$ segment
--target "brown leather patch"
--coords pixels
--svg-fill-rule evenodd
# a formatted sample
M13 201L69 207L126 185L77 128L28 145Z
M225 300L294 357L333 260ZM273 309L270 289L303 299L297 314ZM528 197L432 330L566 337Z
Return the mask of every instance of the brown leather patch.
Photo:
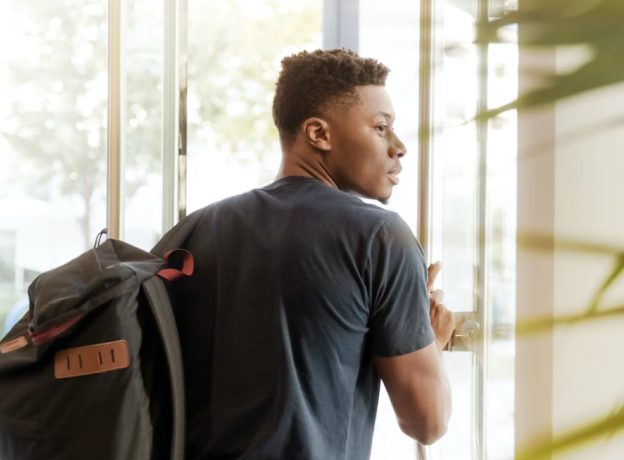
M129 355L127 342L123 340L116 341L77 347L61 350L55 353L54 372L57 379L76 377L112 371L127 368L129 365Z
M0 343L0 353L8 353L22 348L28 345L28 339L24 336L20 336L18 337L2 343Z

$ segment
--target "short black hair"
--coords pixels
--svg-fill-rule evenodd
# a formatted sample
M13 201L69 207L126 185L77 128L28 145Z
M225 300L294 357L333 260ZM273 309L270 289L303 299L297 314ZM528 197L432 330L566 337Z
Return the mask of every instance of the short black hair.
M331 103L352 100L357 103L355 87L361 85L374 85L383 86L390 69L375 59L361 57L356 53L347 49L334 49L330 50L303 51L284 58L281 62L282 69L276 84L276 90L273 102L273 118L282 142L291 140L296 134L297 128L306 118L322 115L322 111Z

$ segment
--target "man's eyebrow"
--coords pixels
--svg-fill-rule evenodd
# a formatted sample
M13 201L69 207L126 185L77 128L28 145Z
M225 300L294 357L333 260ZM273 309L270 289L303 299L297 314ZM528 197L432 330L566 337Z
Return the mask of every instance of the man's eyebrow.
M388 119L388 120L393 121L394 119L394 115L390 113L382 111L378 111L377 113L376 111L376 115L381 115Z

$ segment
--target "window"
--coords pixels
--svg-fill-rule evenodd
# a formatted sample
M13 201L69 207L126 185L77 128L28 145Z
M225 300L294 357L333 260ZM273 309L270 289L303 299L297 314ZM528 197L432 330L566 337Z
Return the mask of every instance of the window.
M163 108L163 94L164 14L162 2L155 2L148 0L124 1L126 18L125 43L125 80L126 84L124 134L125 147L123 208L124 224L123 239L141 248L150 249L156 242L162 233L162 214L163 182L162 178Z
M54 0L43 2L32 0L8 0L0 4L0 93L4 94L0 101L0 208L2 212L0 231L14 235L2 247L3 253L12 257L4 259L5 269L15 274L15 282L2 292L0 312L5 314L19 308L28 279L35 274L60 264L92 245L94 236L105 224L107 69L107 3L102 0L73 1L69 0Z
M189 3L188 70L188 212L220 199L271 182L277 173L280 161L280 150L277 132L272 123L271 104L282 57L302 49L315 49L321 47L322 29L322 2L318 0L293 1L289 0L268 0L249 2L242 0L223 2L204 0Z
M445 354L454 394L454 413L448 435L428 452L429 460L506 460L513 457L514 365L516 114L510 111L486 123L472 119L478 110L499 105L513 98L517 87L517 52L515 44L475 46L475 21L515 6L514 1L474 0L415 1L409 0L300 0L195 0L190 2L180 34L188 34L187 154L188 212L230 195L272 182L280 163L280 147L271 116L273 90L282 57L302 49L315 49L332 40L357 47L361 55L377 58L393 69L386 83L397 113L396 130L408 148L401 180L388 207L400 213L414 231L427 224L431 235L429 259L444 261L441 283L449 307L479 325L476 337L458 343L465 350ZM108 41L108 2L103 0L5 0L0 3L0 144L0 324L12 321L25 308L25 287L37 274L62 263L91 246L106 217ZM121 108L125 154L123 193L124 239L148 250L162 233L165 170L162 166L169 108L164 101L165 75L172 70L164 57L168 17L162 4L144 0L122 2L125 9L124 47L126 95ZM434 6L431 108L432 211L430 222L419 222L419 148L423 98L418 89L425 70L421 63L421 5ZM373 459L416 459L416 444L400 433L387 397L382 393L373 449Z

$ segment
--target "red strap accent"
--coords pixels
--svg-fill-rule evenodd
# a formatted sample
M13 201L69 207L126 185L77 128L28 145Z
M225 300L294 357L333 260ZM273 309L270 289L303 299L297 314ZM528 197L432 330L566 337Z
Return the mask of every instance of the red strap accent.
M37 346L47 342L57 337L71 327L76 323L81 320L84 315L80 315L65 322L59 325L38 333L36 333L29 329L29 334L31 338L33 345Z
M176 249L169 251L164 255L164 259L168 260L173 253L179 252L183 253L183 260L181 269L170 268L171 267L164 268L157 272L157 275L164 279L171 281L174 281L184 276L188 276L192 275L194 268L194 259L192 255L189 251L182 249Z

